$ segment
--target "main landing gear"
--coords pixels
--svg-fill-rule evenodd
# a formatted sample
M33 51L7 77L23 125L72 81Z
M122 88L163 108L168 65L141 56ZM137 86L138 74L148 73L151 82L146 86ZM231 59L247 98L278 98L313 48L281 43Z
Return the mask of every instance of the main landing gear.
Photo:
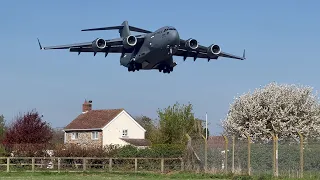
M163 65L159 67L159 72L163 71L161 72L165 73L169 73L168 74L173 71L173 67L171 67L168 65Z
M131 61L129 64L128 69L129 73L130 71L135 72L137 70L138 72L141 68L142 70L142 64L138 63L134 62L136 61Z

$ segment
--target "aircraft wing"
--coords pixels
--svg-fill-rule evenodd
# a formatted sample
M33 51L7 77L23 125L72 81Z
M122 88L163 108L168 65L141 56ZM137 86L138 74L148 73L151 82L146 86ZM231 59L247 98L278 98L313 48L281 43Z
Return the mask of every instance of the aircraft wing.
M180 39L180 45L177 52L173 55L185 57L184 58L184 60L188 57L193 57L195 61L197 58L201 58L208 59L208 61L211 59L218 59L219 57L223 57L236 59L243 60L245 59L245 50L242 57L227 53L226 53L222 51L218 54L209 54L208 51L208 47L206 47L202 45L198 45L198 48L194 50L190 50L185 46L186 40Z
M43 47L42 46L40 43L39 39L38 38L38 43L41 50L61 49L70 49L75 48L90 49L90 47L93 51L93 46L94 42L98 39L94 39L96 40L90 42L78 43L62 45L53 46ZM106 46L109 47L123 45L123 38L117 38L113 39L106 39ZM143 42L144 40L144 35L138 35L134 36L137 38L137 44ZM98 49L96 52L100 52Z
M109 53L132 53L133 51L133 49L127 49L123 48L123 46L121 45L119 46L111 46L104 49L96 50L91 47L73 47L69 48L69 51L72 52L77 52L79 54L83 52L89 52L94 53L94 55L97 53L105 53L105 58L108 54Z
M211 59L216 59L219 57L217 56L212 56L208 57L207 53L196 51L190 51L185 49L179 48L177 52L173 55L178 56L184 57L184 59L185 61L187 57L192 57L195 61L198 58L202 58L210 60Z

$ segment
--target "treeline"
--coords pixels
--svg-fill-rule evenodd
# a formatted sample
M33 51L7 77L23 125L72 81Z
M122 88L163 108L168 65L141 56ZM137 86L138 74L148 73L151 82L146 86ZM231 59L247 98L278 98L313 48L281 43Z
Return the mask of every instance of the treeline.
M54 156L75 157L162 157L181 157L185 155L188 138L186 137L199 138L205 132L200 119L195 118L193 110L192 104L183 105L176 103L166 108L157 110L159 119L155 120L143 115L135 117L136 121L146 129L146 139L150 140L152 144L150 148L141 149L131 146L120 147L116 146L96 147L81 147L76 145L64 144L64 135L62 130L54 130L49 123L45 121L43 117L35 110L23 114L21 113L15 118L11 124L6 124L3 116L0 116L0 135L1 141L0 156L27 156L32 157L36 156L40 157L49 155L49 150L53 150Z

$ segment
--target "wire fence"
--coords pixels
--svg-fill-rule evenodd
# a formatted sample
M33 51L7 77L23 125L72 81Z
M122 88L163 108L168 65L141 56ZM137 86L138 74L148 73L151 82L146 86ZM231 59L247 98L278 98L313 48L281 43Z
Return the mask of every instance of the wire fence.
M216 136L212 136L206 141L202 139L192 140L192 146L201 161L200 165L203 164L204 170L210 173L228 173L252 175L266 175L281 176L297 178L320 176L320 141L316 140L305 141L293 140L286 140L280 141L276 140L266 143L257 141L253 142L248 139L240 140L232 137ZM206 143L207 141L207 154L206 151Z

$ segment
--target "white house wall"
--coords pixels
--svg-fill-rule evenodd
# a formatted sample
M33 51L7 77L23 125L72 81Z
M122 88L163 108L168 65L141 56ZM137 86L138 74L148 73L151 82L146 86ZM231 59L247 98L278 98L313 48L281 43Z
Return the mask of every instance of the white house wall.
M117 144L121 145L125 145L129 144L120 139L121 138L126 138L121 136L124 129L128 129L128 134L127 138L144 139L145 137L145 130L133 120L132 119L124 110L120 114L105 127L103 129L103 145Z

